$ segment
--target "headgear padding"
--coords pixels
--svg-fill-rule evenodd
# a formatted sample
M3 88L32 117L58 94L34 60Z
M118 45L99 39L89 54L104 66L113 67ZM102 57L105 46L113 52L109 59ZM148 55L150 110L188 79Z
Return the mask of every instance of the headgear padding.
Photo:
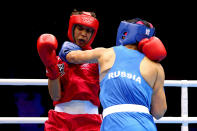
M116 43L117 46L120 45L134 44L140 41L145 38L149 38L153 36L155 31L155 29L153 27L149 28L145 25L139 22L134 23L130 23L125 21L121 21L120 25L119 26L117 34ZM150 26L152 26L151 24Z
M70 18L69 22L68 35L68 39L69 37L70 41L75 42L74 39L74 31L73 33L75 25L78 24L88 27L93 28L94 30L94 31L90 39L87 44L86 44L84 48L87 48L85 47L89 48L95 37L99 26L99 23L97 19L91 16L92 15L88 12L83 12L82 14L76 15L71 15Z

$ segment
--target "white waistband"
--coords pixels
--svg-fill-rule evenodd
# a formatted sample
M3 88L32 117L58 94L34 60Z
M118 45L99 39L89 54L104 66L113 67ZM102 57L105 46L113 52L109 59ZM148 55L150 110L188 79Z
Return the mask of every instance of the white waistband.
M146 107L141 105L131 104L121 104L119 105L110 106L110 107L104 109L102 114L103 116L103 118L108 115L113 113L122 112L138 112L150 114L149 111L150 110Z
M71 114L98 114L98 107L93 104L89 101L75 100L73 100L69 102L62 103L55 105L55 109L54 110L58 112L63 112Z

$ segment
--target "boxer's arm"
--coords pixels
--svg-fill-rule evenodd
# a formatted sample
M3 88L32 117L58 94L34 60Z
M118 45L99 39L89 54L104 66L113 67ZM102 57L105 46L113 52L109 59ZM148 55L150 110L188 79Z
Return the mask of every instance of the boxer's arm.
M163 68L159 63L158 65L158 69L157 78L155 83L153 87L153 92L151 105L152 105L151 109L151 113L156 119L160 119L165 113L167 109L167 105L166 98L164 90L164 84L165 76Z
M58 79L52 80L48 79L48 88L50 96L53 101L57 101L60 100L61 96L61 90L60 77L56 78Z
M94 48L96 49L81 51L82 50L73 51L69 52L67 56L66 55L66 59L68 60L68 62L76 64L89 63L98 63L99 58L102 56L107 49L105 48Z

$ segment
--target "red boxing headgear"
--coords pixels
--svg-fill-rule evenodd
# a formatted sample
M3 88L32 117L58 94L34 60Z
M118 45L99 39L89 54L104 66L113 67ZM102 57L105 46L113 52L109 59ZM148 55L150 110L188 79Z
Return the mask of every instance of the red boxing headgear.
M83 12L83 14L75 15L71 15L70 17L69 24L68 33L68 37L70 40L70 41L74 42L73 33L74 25L77 24L78 24L89 27L94 29L94 31L90 39L87 44L83 47L81 48L85 49L89 49L92 47L90 47L96 35L99 25L99 23L97 19L91 16L92 15L88 12Z

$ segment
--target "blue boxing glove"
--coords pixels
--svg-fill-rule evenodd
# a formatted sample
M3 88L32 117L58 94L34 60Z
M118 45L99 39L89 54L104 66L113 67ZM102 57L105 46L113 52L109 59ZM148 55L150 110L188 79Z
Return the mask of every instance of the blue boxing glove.
M70 64L67 60L66 57L67 54L72 51L77 50L82 50L79 46L71 42L67 41L66 40L63 44L59 53L59 57L64 61Z

